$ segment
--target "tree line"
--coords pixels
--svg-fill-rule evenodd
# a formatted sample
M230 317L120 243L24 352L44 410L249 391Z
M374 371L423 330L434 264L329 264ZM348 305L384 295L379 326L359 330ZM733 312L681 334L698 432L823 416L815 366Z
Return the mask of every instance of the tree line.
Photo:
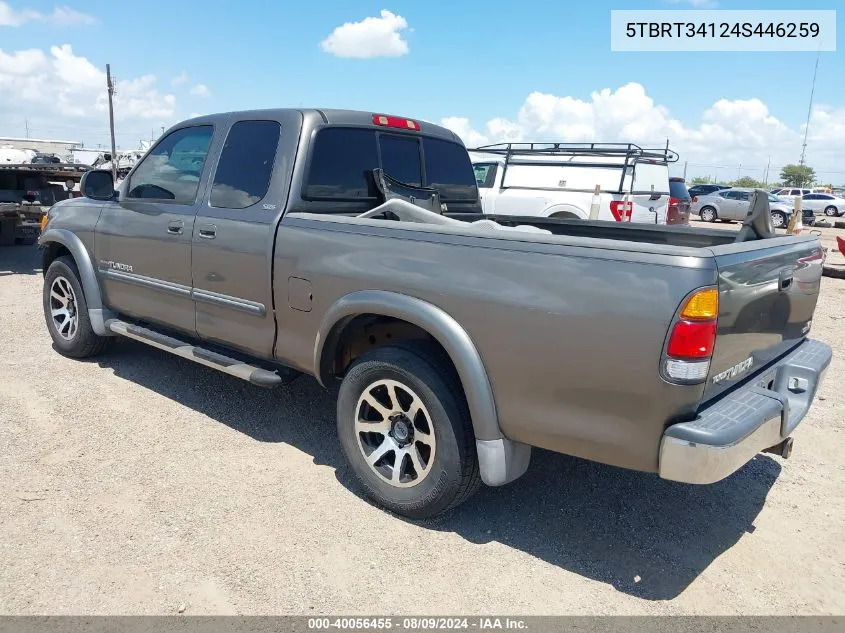
M765 183L750 176L744 176L735 180L723 183L735 187L760 188L772 188L780 186L787 187L809 187L814 184L816 178L814 169L810 166L797 164L790 164L783 167L780 173L780 182L774 183ZM706 184L710 182L710 178L698 176L692 179L690 184Z

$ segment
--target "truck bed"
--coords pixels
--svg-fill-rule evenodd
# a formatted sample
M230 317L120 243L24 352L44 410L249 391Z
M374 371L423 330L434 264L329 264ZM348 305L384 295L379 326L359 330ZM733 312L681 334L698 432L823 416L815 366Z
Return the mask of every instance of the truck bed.
M529 218L517 216L447 213L446 216L469 222L484 219L493 220L505 226L523 225L527 224L551 231L555 235L627 241L632 242L671 245L698 248L730 244L734 242L736 234L717 229L667 225L654 225L638 223L613 223L605 221L591 221L576 219L544 218Z

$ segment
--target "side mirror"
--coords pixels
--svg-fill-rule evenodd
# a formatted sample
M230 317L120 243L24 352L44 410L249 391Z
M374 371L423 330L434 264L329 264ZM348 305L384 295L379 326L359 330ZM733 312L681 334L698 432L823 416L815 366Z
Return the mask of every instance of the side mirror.
M114 198L114 179L111 171L107 170L91 170L84 173L81 179L80 188L83 196L93 199L106 201Z

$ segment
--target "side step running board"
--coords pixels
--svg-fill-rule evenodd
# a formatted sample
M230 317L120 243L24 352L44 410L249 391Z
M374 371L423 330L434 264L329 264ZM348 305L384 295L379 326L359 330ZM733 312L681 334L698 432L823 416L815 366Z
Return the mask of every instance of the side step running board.
M106 322L106 327L116 334L133 339L192 361L218 370L264 388L271 388L282 385L285 381L277 372L266 370L203 348L198 347L152 330L115 319L111 319Z

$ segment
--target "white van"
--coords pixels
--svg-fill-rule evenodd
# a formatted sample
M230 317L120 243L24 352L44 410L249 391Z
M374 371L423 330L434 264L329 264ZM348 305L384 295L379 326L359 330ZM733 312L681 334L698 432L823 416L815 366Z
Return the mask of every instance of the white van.
M645 149L632 144L588 143L504 143L469 149L485 214L500 215L591 219L591 210L595 198L598 203L598 215L592 219L657 224L665 224L670 198L668 163L678 161L678 154L668 149Z

